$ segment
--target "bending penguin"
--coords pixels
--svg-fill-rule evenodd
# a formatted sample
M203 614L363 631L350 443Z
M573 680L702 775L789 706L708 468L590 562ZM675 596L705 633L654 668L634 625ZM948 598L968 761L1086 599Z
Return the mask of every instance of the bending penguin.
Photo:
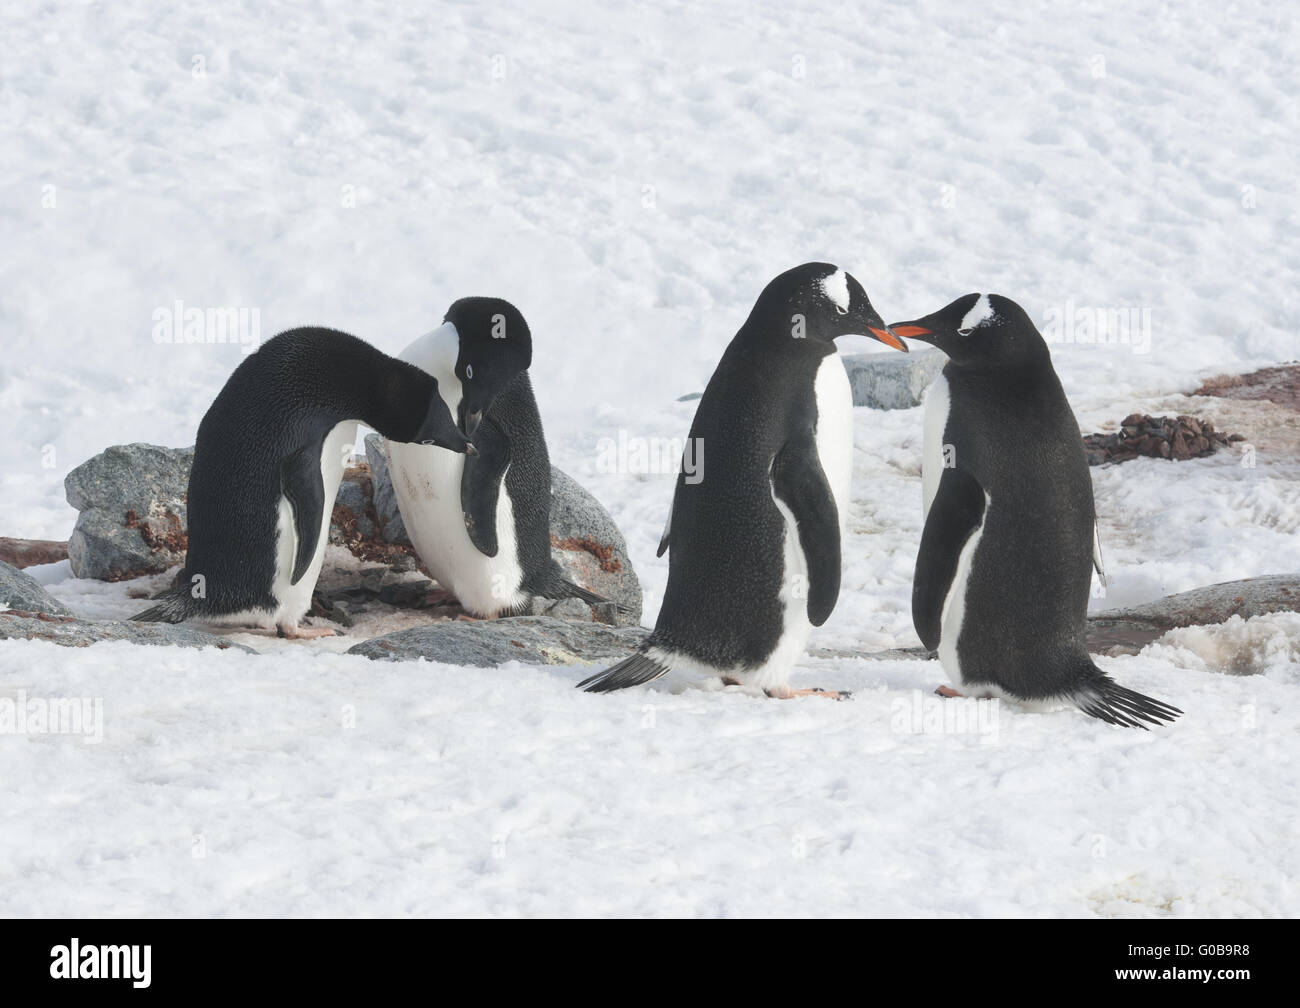
M471 297L454 301L439 328L415 340L400 357L436 378L441 397L478 453L471 457L438 448L392 440L387 444L392 481L405 527L429 573L471 614L485 619L513 613L526 607L534 595L552 599L577 598L589 604L604 604L608 600L566 579L550 551L551 466L528 371L532 357L531 332L520 312L508 302L497 298Z
M588 691L605 692L649 682L675 669L718 678L781 698L822 691L791 689L788 679L813 627L824 624L836 604L840 587L842 546L852 469L852 394L833 339L846 334L869 335L899 350L907 350L876 313L858 280L831 264L809 263L785 272L768 283L710 379L693 420L669 518L657 554L670 550L669 579L656 627L638 653L579 684Z
M189 619L277 628L282 637L299 638L333 635L333 629L300 627L323 563L331 514L347 457L355 441L358 421L393 439L439 445L456 453L472 450L438 392L437 380L419 369L387 355L352 335L324 328L298 328L276 335L243 361L233 373L200 423L188 488L188 547L184 567L156 606L131 618L137 621L174 623Z
M950 359L927 393L923 465L924 528L914 577L912 607L915 627L925 647L935 651L957 690L939 689L941 695L1004 696L1037 709L1068 704L1112 724L1141 727L1177 718L1179 709L1118 685L1095 666L1086 649L1085 628L1092 566L1104 578L1096 529L1092 487L1078 426L1052 365L1047 345L1021 306L1003 296L970 293L929 316L892 327L897 334L934 344Z

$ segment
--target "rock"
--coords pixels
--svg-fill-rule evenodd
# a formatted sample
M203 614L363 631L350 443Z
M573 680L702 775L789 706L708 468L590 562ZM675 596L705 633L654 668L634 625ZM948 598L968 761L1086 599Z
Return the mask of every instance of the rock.
M936 378L946 362L946 355L936 349L914 349L908 353L884 353L846 356L842 358L850 381L854 405L886 410L910 408L921 404L923 392Z
M1236 614L1247 620L1254 616L1283 611L1300 611L1300 574L1294 575L1270 575L1213 585L1170 596L1136 607L1104 611L1088 616L1088 649L1094 653L1111 654L1134 654L1169 630L1178 627L1221 624Z
M0 561L0 610L7 609L43 613L60 616L70 615L70 611L55 599L32 577L6 562Z
M393 606L403 608L419 608L425 605L434 586L433 582L425 578L391 581L380 586L378 593L379 600Z
M1174 417L1153 417L1134 413L1124 418L1117 433L1094 433L1083 437L1086 458L1090 466L1128 461L1140 457L1148 457L1184 461L1213 454L1221 446L1244 440L1240 434L1227 435L1215 431L1211 422L1186 415Z
M698 392L693 392L678 397L677 402L686 402L698 400L702 398L702 393Z
M351 465L344 471L334 509L342 508L353 521L356 535L362 539L374 538L378 532L372 502L371 475L368 465ZM342 545L344 538L340 524L336 519L331 526L331 541Z
M373 505L379 524L381 537L387 542L410 545L410 540L403 521L392 485L387 456L382 437L373 433L366 436L365 446L371 473L373 492Z
M618 625L634 626L640 623L642 605L642 590L627 553L626 543L620 531L602 505L577 482L553 465L552 472L551 538L552 554L568 579L625 608L614 616ZM597 618L610 615L597 613Z
M0 561L21 569L31 566L60 562L68 557L67 542L0 537Z
M1248 374L1234 376L1224 375L1209 379L1191 395L1219 397L1246 400L1267 400L1294 410L1300 410L1300 363L1291 363L1284 365L1264 368Z
M612 628L595 622L571 622L544 616L522 616L495 620L441 623L407 629L365 641L351 648L347 653L361 655L375 660L408 661L421 658L450 664L490 667L511 661L556 665L577 665L621 659L632 653L649 633L643 627Z
M186 547L186 494L193 449L172 449L143 443L112 447L77 467L64 479L67 501L80 513L67 547L74 576L115 582L162 571L183 561Z
M0 612L0 639L26 639L43 640L63 646L84 647L103 641L121 640L144 645L172 645L191 648L214 647L221 649L235 649L251 654L257 653L252 649L217 636L178 625L86 620L71 617L16 611Z

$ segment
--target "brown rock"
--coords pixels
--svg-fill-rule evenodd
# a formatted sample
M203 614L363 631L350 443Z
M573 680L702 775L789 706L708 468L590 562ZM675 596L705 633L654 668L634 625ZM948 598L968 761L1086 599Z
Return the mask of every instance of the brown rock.
M58 562L68 558L67 542L0 537L0 560L20 569L27 567Z

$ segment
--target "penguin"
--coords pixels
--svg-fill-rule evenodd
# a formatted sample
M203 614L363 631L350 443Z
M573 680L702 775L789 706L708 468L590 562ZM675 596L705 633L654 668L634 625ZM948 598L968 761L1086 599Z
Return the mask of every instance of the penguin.
M137 621L177 623L191 618L219 624L273 627L285 638L332 636L332 629L301 627L323 562L331 514L346 461L360 422L393 439L439 445L453 452L471 452L471 444L456 425L432 376L375 348L355 336L327 328L297 328L277 334L237 366L199 424L188 490L188 547L184 564L172 587L159 595L160 603L131 618Z
M393 487L407 532L427 570L473 616L492 619L526 610L534 596L552 599L577 598L590 605L608 604L606 599L566 579L550 549L551 468L541 422L528 371L532 355L531 331L517 307L500 298L468 297L453 302L439 327L412 342L399 357L437 379L439 394L477 451L473 456L393 439L387 445Z
M839 693L791 689L788 677L813 627L823 625L839 597L842 543L850 493L853 423L851 389L833 340L844 334L868 335L896 349L907 351L873 308L861 284L837 265L809 262L779 275L762 290L749 316L726 349L699 402L684 455L667 524L657 554L669 551L669 579L655 628L637 653L577 685L590 692L606 692L649 682L674 669L712 677L778 698L815 693L838 699Z
M1104 579L1091 482L1079 428L1053 366L1046 342L1021 306L998 294L970 293L927 317L891 326L898 335L934 344L949 360L926 395L922 478L925 521L913 582L913 623L923 644L937 654L955 689L939 689L940 695L1001 696L1038 710L1070 705L1111 724L1142 727L1174 720L1182 711L1119 685L1095 666L1086 649L1085 629L1092 568Z

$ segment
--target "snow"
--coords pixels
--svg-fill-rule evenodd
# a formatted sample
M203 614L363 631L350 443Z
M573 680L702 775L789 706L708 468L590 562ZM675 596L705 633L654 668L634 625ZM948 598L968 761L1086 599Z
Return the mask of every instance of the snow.
M397 353L463 295L502 295L522 309L535 338L532 374L555 462L597 494L624 532L654 620L668 571L655 553L676 471L630 472L599 464L602 438L682 438L716 360L767 280L802 261L836 262L860 280L885 319L922 317L970 290L1000 291L1057 331L1053 359L1084 431L1112 428L1127 412L1197 412L1252 444L1179 465L1149 459L1092 471L1110 582L1093 608L1128 605L1212 582L1300 569L1300 431L1269 404L1186 399L1203 378L1299 357L1296 27L1284 6L1240 2L1231 17L1203 1L1145 11L1117 3L876 4L714 0L686 8L452 3L400 8L361 0L254 9L52 3L8 19L0 86L1 340L0 535L66 539L75 518L61 487L69 469L112 443L192 444L199 418L251 344L292 325L330 324ZM267 654L0 642L0 696L103 698L104 740L0 734L0 877L9 914L1296 915L1300 802L1294 781L1299 626L1284 615L1174 634L1135 657L1098 660L1118 681L1185 709L1177 725L1148 733L1112 729L1071 712L1040 714L930 699L938 664L828 656L914 646L909 585L921 528L922 411L859 411L841 600L795 670L792 685L855 689L852 701L767 701L669 678L648 689L594 697L570 688L593 669L378 664L340 654L354 638L301 643L234 635ZM77 612L100 619L136 611L128 586L78 583L63 563L32 571ZM1089 341L1106 315L1128 312L1145 330ZM180 334L197 307L197 342L154 340L160 324Z

